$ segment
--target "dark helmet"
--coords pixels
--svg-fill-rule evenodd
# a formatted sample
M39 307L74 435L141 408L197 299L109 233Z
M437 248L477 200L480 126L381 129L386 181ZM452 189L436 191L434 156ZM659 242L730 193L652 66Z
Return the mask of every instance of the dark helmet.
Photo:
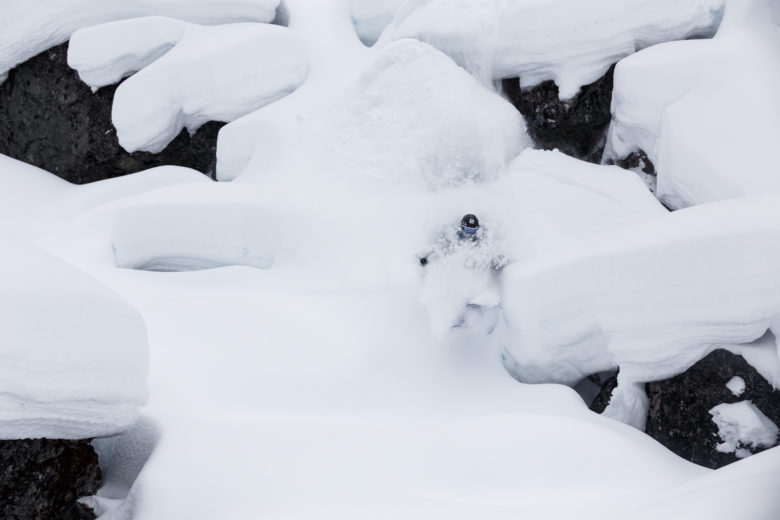
M479 228L479 220L475 215L471 214L466 214L461 220L461 233L466 236L472 237L476 235L477 231Z

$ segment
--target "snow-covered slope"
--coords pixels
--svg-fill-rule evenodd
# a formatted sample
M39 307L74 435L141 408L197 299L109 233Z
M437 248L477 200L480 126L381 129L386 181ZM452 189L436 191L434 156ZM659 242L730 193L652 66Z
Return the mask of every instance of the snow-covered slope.
M521 87L530 87L546 80L555 80L562 100L573 97L582 85L589 84L603 75L612 64L640 49L660 42L714 34L721 17L724 0L687 0L675 2L650 0L555 0L544 2L536 0L522 0L511 2L500 0L409 0L398 9L393 23L380 38L379 45L394 39L412 37L428 42L448 54L460 64L486 80L520 76Z
M780 182L775 166L780 160L780 151L776 145L780 138L780 105L776 93L780 72L776 51L780 42L780 27L772 23L766 0L747 0L728 3L723 24L713 40L674 42L647 49L620 62L615 70L615 88L612 108L613 120L610 128L605 160L621 158L638 149L644 150L655 165L658 175L658 196L670 207L676 208L779 189Z
M308 68L306 56L294 34L284 27L264 24L234 24L206 27L161 17L148 17L109 23L74 32L69 48L68 62L86 83L95 88L113 83L130 74L140 70L118 87L113 102L112 118L121 146L130 152L139 150L159 152L186 127L191 133L204 123L214 120L228 122L277 100L295 90L306 79Z
M633 174L619 168L587 164L555 152L530 151L521 117L497 93L456 65L457 52L492 50L474 27L505 27L512 43L554 29L530 77L560 76L568 91L638 46L713 28L722 2L582 2L406 1L392 30L447 26L464 31L462 39L423 42L393 36L369 49L356 37L351 0L287 0L289 29L256 26L298 39L308 64L308 77L294 92L224 126L218 147L222 184L183 168L162 168L86 186L71 186L34 168L0 157L0 226L108 285L133 307L97 297L93 334L104 334L104 326L142 314L150 347L149 398L142 421L121 436L98 441L108 482L91 501L102 520L193 518L480 518L599 519L613 517L719 518L743 510L747 518L775 520L777 448L715 473L685 462L636 429L590 412L576 392L560 384L520 384L505 371L501 353L518 378L571 383L590 372L621 365L621 382L611 415L634 423L643 400L636 383L677 372L715 342L734 343L753 339L775 324L780 291L777 193L668 213ZM441 226L451 226L466 212L477 213L511 262L495 280L505 315L492 330L464 327L433 332L430 307L450 302L420 301L426 281L415 255ZM75 53L101 58L81 68L96 86L142 67L178 71L161 52L191 26L157 19L94 28L105 48ZM5 263L24 262L24 275L7 280L34 304L18 323L60 322L59 308L44 296L57 286L80 291L79 274L49 283L30 255L6 255ZM777 381L777 346L764 342L749 359ZM207 63L218 38L191 50ZM69 305L67 325L84 324L78 305ZM114 368L112 353L99 351L93 363ZM146 359L140 354L119 366L123 371ZM172 273L138 268L170 269L215 268ZM13 380L16 394L31 382ZM42 285L43 299L25 291ZM138 46L137 26L149 31ZM104 37L113 26L117 41Z
M148 357L146 330L140 314L120 297L90 276L18 239L2 234L0 238L0 338L0 439L39 438L86 438L112 434L125 429L133 423L146 399L146 381Z
M68 39L73 32L80 28L115 20L154 15L175 17L196 23L213 24L247 21L269 22L274 19L281 0L70 0L38 0L33 3L11 0L0 3L0 82L10 69L41 52Z

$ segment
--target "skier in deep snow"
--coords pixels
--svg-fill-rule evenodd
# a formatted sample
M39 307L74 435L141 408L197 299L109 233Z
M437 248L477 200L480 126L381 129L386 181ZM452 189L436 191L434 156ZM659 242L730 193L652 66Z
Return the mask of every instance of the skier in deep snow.
M498 274L506 264L504 244L497 234L480 225L479 219L473 214L467 214L462 218L459 226L448 226L437 234L431 247L417 256L424 273L420 301L428 312L434 333L439 336L452 328L483 328L486 333L492 333L500 317L501 290Z
M494 271L499 271L506 265L506 258L501 254L496 254L492 242L486 235L486 231L480 227L479 219L473 214L467 214L462 217L459 227L448 227L438 234L431 249L425 251L418 255L420 265L424 267L430 262L443 257L458 253L465 253L468 268L488 267Z

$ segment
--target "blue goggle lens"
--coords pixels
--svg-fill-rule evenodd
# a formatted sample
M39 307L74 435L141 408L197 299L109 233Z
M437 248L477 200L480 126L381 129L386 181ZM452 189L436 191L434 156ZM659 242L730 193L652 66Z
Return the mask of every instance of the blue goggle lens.
M476 234L477 230L478 229L474 228L464 227L466 226L462 227L462 231L467 235L472 235Z

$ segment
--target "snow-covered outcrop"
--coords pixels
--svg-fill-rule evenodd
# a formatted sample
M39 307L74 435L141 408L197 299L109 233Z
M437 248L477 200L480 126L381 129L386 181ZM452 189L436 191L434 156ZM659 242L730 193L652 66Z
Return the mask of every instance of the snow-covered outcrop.
M135 421L140 407L146 400L146 378L148 357L146 331L141 315L124 300L90 276L35 248L7 235L0 235L0 325L0 439L48 438L77 439L113 434L127 428Z
M205 27L168 18L148 17L109 23L77 31L72 37L68 57L69 65L79 71L80 78L94 88L113 83L134 72L139 71L119 86L114 99L112 117L121 146L129 152L140 150L159 152L185 127L192 133L205 122L214 120L228 122L284 97L303 83L308 73L307 55L294 34L284 27L264 24L235 24Z
M671 207L676 208L780 189L780 177L776 172L780 159L780 103L776 93L780 78L780 66L776 54L780 41L780 28L771 22L768 2L764 0L747 0L728 3L723 23L713 40L672 42L644 50L620 62L616 68L612 110L613 118L609 133L605 160L616 160L642 149L654 164L658 177L658 197Z
M579 0L556 0L545 2L526 0L511 2L499 0L409 0L398 9L393 23L380 38L379 44L395 39L410 37L428 42L450 55L460 64L484 79L498 79L519 76L522 87L530 87L547 80L555 80L562 100L575 95L581 86L591 83L603 75L612 64L642 48L665 41L682 39L694 36L712 36L720 22L724 0L687 0L680 2L660 2L653 0L594 0L586 2Z
M356 33L362 42L367 45L373 45L379 37L384 29L391 23L397 10L406 0L351 0L350 5L352 18L355 28Z
M433 189L456 186L466 181L486 181L494 178L514 156L530 144L522 118L508 102L483 87L445 55L429 45L415 40L402 40L386 46L371 65L325 115L326 134L331 155L344 169L386 185L417 184Z
M674 453L701 466L716 469L738 461L733 449L727 453L719 449L720 438L711 411L719 405L748 401L764 413L770 422L780 423L780 392L761 374L767 370L780 368L775 338L772 334L767 334L759 340L744 345L719 347L680 374L671 378L648 383L646 387L649 405L645 432ZM766 353L765 359L757 359L755 353Z
M43 51L65 41L78 29L115 20L147 16L170 16L195 23L215 24L248 21L259 22L270 22L275 18L279 0L58 0L40 0L33 5L23 1L5 1L0 4L0 82L10 69Z
M574 248L559 257L535 263L510 266L505 270L505 309L511 330L507 345L510 368L519 379L530 382L559 382L573 384L585 375L620 366L619 384L607 413L639 426L643 424L647 404L636 383L663 379L682 372L718 344L746 343L762 336L769 327L777 327L776 317L780 312L780 233L777 228L779 194L766 195L706 205L666 215L618 231L594 237L583 247Z
M778 426L750 401L746 400L735 403L723 403L715 407L710 411L713 421L718 426L719 436L722 442L717 446L718 451L726 453L735 453L738 458L744 458L751 455L753 450L772 447L778 442Z

